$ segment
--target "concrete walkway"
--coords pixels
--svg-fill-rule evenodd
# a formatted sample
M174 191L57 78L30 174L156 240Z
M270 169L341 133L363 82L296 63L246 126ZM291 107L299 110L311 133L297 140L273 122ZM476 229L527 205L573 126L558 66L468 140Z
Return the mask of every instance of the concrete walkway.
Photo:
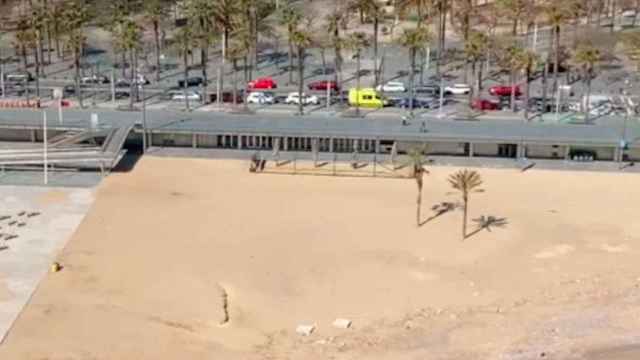
M0 344L4 339L13 323L31 297L57 255L64 247L66 243L81 222L94 200L94 193L92 189L72 189L32 187L5 186L0 188L0 254Z

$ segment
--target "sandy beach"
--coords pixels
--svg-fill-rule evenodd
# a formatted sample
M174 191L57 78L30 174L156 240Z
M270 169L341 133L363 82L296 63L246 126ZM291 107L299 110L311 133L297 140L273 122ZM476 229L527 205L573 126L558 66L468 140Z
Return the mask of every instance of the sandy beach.
M415 182L408 179L389 179L249 174L247 162L186 159L143 158L132 172L111 174L97 189L95 204L58 258L65 268L60 273L48 274L0 348L1 359L310 359L531 359L536 358L579 359L591 349L640 343L640 305L640 224L637 220L640 198L637 176L629 174L481 169L485 192L472 195L469 219L487 216L503 219L503 226L480 230L462 242L460 232L462 213L458 209L438 216L430 209L439 203L460 201L445 179L457 168L433 167L425 180L423 203L424 226L415 226ZM294 333L298 324L316 324L316 332L305 338ZM351 329L337 329L330 325L337 317L353 320Z

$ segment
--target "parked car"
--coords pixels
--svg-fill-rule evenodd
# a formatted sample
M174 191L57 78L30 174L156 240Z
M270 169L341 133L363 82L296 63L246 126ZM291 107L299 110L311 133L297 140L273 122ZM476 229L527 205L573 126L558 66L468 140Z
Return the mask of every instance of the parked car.
M186 79L186 86L189 87L200 86L204 81L202 77L190 77ZM182 79L178 81L178 85L181 89L185 87L185 79Z
M401 82L394 81L390 81L382 85L378 85L376 88L377 91L386 92L406 92L407 90L403 83Z
M433 99L417 98L413 98L413 108L423 108L427 109L433 107L437 102L439 106L439 100ZM393 103L397 107L408 108L411 106L410 101L410 97L406 97L398 99Z
M348 101L351 106L356 106L372 108L381 108L389 104L388 100L387 100L380 95L379 92L372 88L351 88L348 93Z
M593 161L597 159L596 152L592 150L582 149L574 149L576 150L571 150L569 153L569 158L574 161Z
M273 94L268 92L252 92L248 95L247 99L247 103L262 104L273 104L275 103L275 99Z
M318 97L314 95L308 95L303 93L301 98L298 92L291 92L293 93L289 93L285 101L286 104L299 104L301 100L303 105L307 105L312 104L317 105L320 103Z
M18 83L27 82L33 81L34 79L31 73L27 71L23 71L19 72L9 73L5 74L5 80L8 82Z
M473 100L472 104L472 108L476 110L483 111L488 110L492 111L494 110L498 110L500 107L499 103L496 101L485 99L478 98Z
M326 91L328 87L331 91L339 91L339 87L335 81L321 80L319 81L315 81L308 84L308 89L311 90L321 90Z
M259 89L273 89L277 88L277 85L275 81L270 77L264 77L262 78L258 78L252 81L251 81L247 84L247 88L250 90Z
M439 85L431 84L425 84L427 85L423 85L415 86L414 89L415 93L423 94L427 94L431 96L439 96L440 94L440 87Z
M445 93L456 95L462 95L469 94L471 90L471 88L468 84L464 84L459 83L448 86L445 87Z
M88 84L106 84L110 82L109 78L105 76L99 75L95 75L91 76L86 76L81 78L81 83Z
M518 85L512 87L512 86L497 85L489 88L489 94L496 96L511 96L512 92L515 92L515 96L519 96L521 95L521 91Z
M233 103L234 101L234 95L232 91L226 91L222 92L222 102L225 103ZM236 94L235 104L243 103L244 101L244 91L241 89L239 89ZM210 102L214 103L217 102L217 95L215 92L209 94L209 98Z
M187 91L185 97L185 92L183 91L176 91L171 94L171 100L182 100L184 101L186 96L186 99L191 100L197 101L201 100L201 96L200 93L193 91Z

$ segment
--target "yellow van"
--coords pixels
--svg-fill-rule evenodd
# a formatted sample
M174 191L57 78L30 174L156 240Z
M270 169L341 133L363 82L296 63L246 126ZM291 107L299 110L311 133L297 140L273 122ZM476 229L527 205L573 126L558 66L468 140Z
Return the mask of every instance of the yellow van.
M348 99L351 106L356 106L371 108L380 108L388 105L388 101L382 97L380 95L375 89L371 88L353 88L349 90L349 95Z

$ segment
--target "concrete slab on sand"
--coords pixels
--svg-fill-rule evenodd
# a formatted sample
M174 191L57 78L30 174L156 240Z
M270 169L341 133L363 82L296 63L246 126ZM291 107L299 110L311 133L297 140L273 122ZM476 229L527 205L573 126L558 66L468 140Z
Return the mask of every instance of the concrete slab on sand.
M0 254L0 344L20 312L29 300L43 276L47 272L53 258L64 246L87 212L94 199L93 189L54 188L34 187L2 186L0 190L0 219L11 216L0 221L0 248L6 247Z

